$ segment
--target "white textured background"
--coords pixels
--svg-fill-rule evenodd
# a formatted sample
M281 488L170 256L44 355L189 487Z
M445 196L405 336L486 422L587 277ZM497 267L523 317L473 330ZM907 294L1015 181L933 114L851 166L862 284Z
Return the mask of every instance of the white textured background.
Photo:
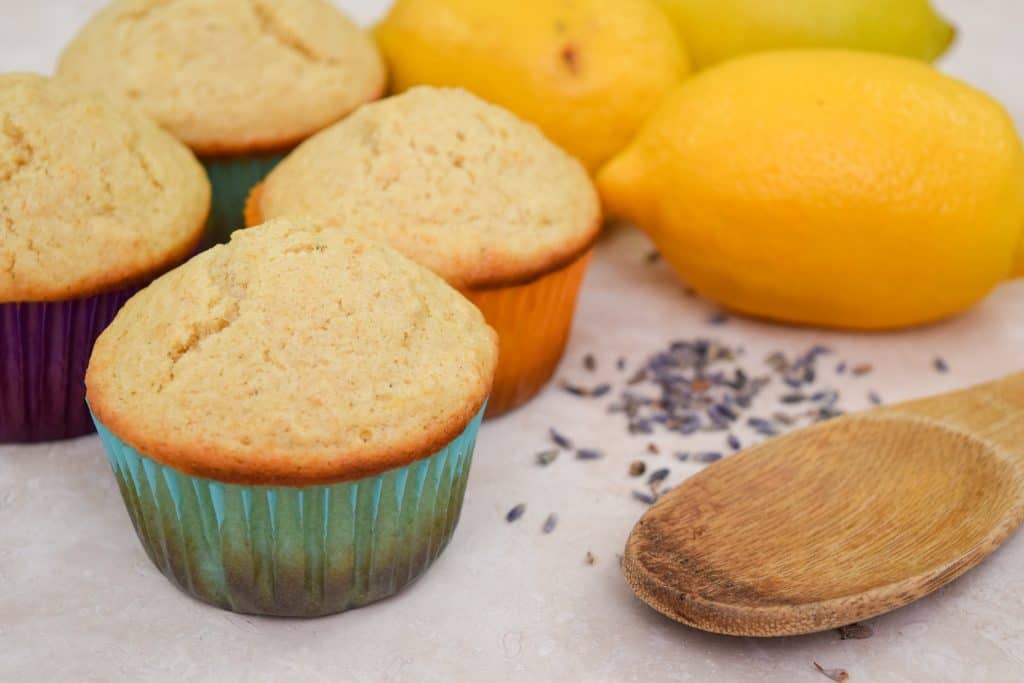
M769 641L711 636L669 622L634 599L619 574L616 556L643 507L628 496L635 484L624 472L646 443L625 437L620 421L606 418L600 408L549 390L538 401L482 430L460 528L446 553L423 579L395 599L340 616L305 622L235 616L184 598L150 565L135 537L96 437L64 444L0 448L0 681L213 680L424 680L827 681L811 668L812 660L849 670L852 681L1024 681L1024 537L1018 537L963 579L910 607L871 621L876 636L865 641L840 641L834 633ZM841 383L848 409L864 407L869 387L889 401L962 386L1024 367L1024 283L1005 285L983 304L959 319L921 330L883 336L820 333L736 320L714 330L705 324L710 305L685 297L665 267L644 265L647 242L632 230L618 230L606 237L586 282L574 335L562 375L581 377L580 358L592 350L606 369L621 354L637 362L669 340L713 332L730 344L745 344L752 360L775 348L795 353L818 341L835 346L846 359L875 363L874 375ZM1000 97L1024 130L1024 2L1016 0L945 0L937 3L960 28L960 39L941 67ZM50 70L61 46L102 2L92 0L0 2L0 70ZM544 470L531 464L549 425L558 425L577 439L604 448L610 456L602 462L580 463L564 457ZM364 22L377 18L388 3L352 0L339 3ZM672 484L697 469L662 456L648 460L673 468ZM505 524L503 514L518 502L527 502L527 515L516 525ZM562 519L550 537L538 530L549 511ZM938 353L950 362L952 373L937 375L929 364ZM695 445L659 439L665 450ZM595 567L582 563L588 549L598 557Z

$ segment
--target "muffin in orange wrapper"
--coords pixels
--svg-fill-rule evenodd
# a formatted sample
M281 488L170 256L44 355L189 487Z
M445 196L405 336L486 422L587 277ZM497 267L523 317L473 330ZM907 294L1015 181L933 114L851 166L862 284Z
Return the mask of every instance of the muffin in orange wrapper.
M204 244L226 242L233 230L243 227L243 208L248 193L297 143L342 118L362 104L384 94L387 72L372 38L327 0L179 0L159 3L140 0L115 0L92 18L66 47L58 66L59 76L114 97L131 100L196 153L203 163L213 187L212 206Z
M248 226L285 215L308 216L327 223L354 227L384 241L440 275L474 302L500 337L500 358L487 416L501 415L532 398L552 376L568 340L578 292L601 221L600 202L584 167L544 137L536 127L460 89L420 87L396 97L366 105L344 121L326 129L298 147L250 195L245 211Z

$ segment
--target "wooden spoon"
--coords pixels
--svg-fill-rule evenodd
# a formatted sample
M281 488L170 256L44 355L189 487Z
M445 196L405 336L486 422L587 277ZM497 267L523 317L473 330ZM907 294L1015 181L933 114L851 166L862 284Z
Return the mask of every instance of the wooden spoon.
M960 576L996 549L1024 519L1024 373L967 390L879 409L818 424L748 449L693 476L654 505L634 527L627 542L623 566L627 582L642 600L669 617L707 631L744 636L781 636L821 631L868 618L908 604Z

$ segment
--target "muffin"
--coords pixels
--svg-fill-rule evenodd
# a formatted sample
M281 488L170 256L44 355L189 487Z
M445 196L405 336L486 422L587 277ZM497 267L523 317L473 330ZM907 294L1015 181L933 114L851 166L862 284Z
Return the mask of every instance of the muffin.
M493 378L497 351L495 334L472 305L439 278L383 244L344 228L323 229L308 221L283 219L234 234L229 244L208 250L134 295L97 342L87 373L87 397L135 528L150 558L173 583L199 599L239 612L286 616L317 616L356 607L393 594L424 571L445 546L457 522L478 427Z
M242 210L249 188L264 177L288 149L315 132L345 116L362 103L380 97L386 85L385 68L374 43L351 20L325 0L178 0L169 3L152 0L116 0L95 16L70 43L59 60L59 75L114 96L128 98L191 148L204 163L213 186L213 205L205 243L225 242L232 231L243 226Z
M577 294L601 220L599 201L587 173L580 164L546 139L535 126L462 90L422 87L365 107L299 146L250 195L246 218L249 225L280 216L305 215L333 224L357 226L442 276L475 303L500 336L501 354L488 415L498 415L527 401L550 379L563 353L570 330Z
M84 372L95 339L135 288L186 259L199 243L210 205L210 186L192 152L140 113L56 80L29 74L4 74L0 76L0 442L42 441L79 436L93 430L84 399Z

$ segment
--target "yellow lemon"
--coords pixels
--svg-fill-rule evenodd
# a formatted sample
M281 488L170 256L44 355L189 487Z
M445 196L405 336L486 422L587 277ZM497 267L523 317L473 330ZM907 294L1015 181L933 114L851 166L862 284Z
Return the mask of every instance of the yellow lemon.
M609 211L631 219L651 234L667 261L700 293L740 312L796 323L863 329L889 328L932 321L966 309L1011 274L1024 220L1024 151L1008 112L988 96L915 60L839 50L809 50L761 54L732 60L688 80L666 99L632 144L600 171L597 182Z
M688 47L695 66L702 68L740 54L786 48L809 47L842 47L897 54L930 61L942 54L953 40L956 31L931 6L927 0L736 0L658 0L676 24Z
M391 67L393 89L401 92L415 85L460 86L537 124L553 140L593 170L626 145L647 116L689 70L688 59L669 18L650 0L398 0L374 33Z

